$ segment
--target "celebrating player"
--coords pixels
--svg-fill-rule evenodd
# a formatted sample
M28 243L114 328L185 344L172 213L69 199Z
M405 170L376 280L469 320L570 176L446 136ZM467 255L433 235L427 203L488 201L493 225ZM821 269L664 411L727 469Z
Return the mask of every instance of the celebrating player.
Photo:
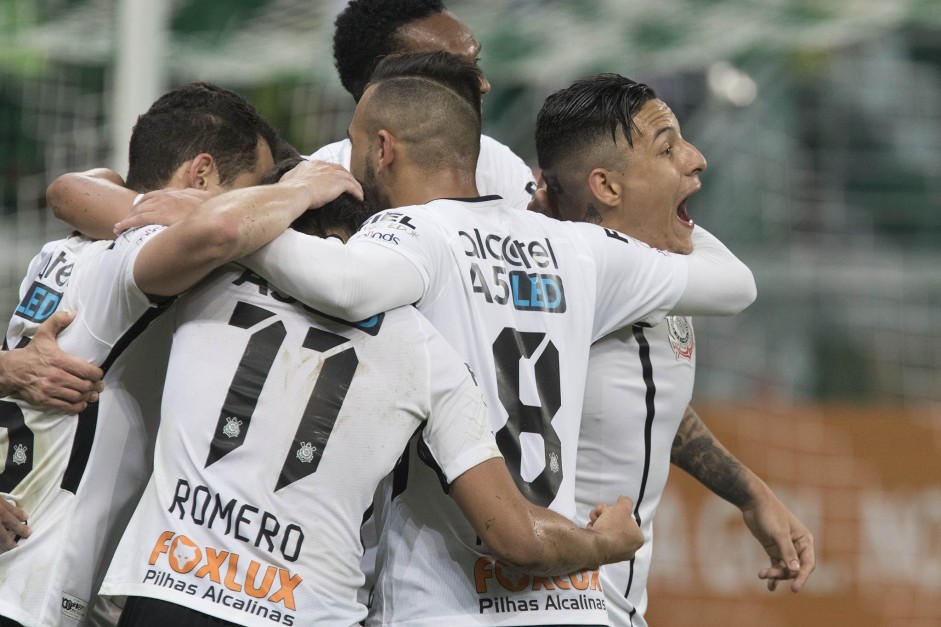
M632 561L601 568L610 619L614 625L642 626L647 603L646 584L652 549L652 525L672 461L716 493L741 509L747 525L769 554L772 565L758 574L773 588L777 579L794 579L792 590L799 591L814 567L813 538L804 525L778 500L771 490L719 443L688 404L692 395L695 366L695 338L690 318L672 315L653 327L636 325L616 331L592 345L580 437L575 491L582 518L585 505L603 501L606 494L629 493L635 501L635 517L645 531L646 544ZM707 164L701 153L682 137L678 121L668 106L647 86L615 74L603 74L580 80L548 97L537 118L536 147L546 186L535 198L546 202L540 209L564 219L591 222L626 233L654 247L681 254L692 252L694 226L687 210L687 199L700 189L699 175Z
M474 176L480 133L480 73L474 64L442 52L389 57L380 65L360 101L350 128L353 172L380 207L404 207L372 217L345 246L289 231L246 261L257 272L320 311L346 319L362 319L383 310L413 302L471 364L484 391L498 444L521 491L532 501L573 517L575 453L589 346L593 340L633 321L655 322L674 308L682 313L736 313L755 298L752 274L713 237L699 232L695 253L684 257L656 251L617 232L583 224L563 223L510 207L497 197L479 197ZM444 498L438 482L418 457L411 457L407 470L400 469L384 531L385 554L371 619L379 622L459 620L467 624L515 621L529 624L602 623L608 620L600 588L590 573L556 582L523 578L496 565L456 507ZM448 73L435 70L449 64Z
M622 500L605 509L591 531L578 529L565 518L527 502L515 487L497 448L480 391L464 362L413 307L398 308L354 324L329 318L274 290L267 282L239 265L222 267L180 299L172 314L175 329L153 476L118 550L101 593L130 596L120 623L146 626L219 624L218 619L246 625L355 625L366 617L366 608L355 600L361 581L359 528L381 478L388 474L417 430L417 444L437 466L457 505L499 558L531 572L555 575L635 553L641 533L630 517L630 501ZM257 205L292 219L309 206L300 189L316 192L315 181L298 176L315 166L305 161L278 185L228 196L243 205ZM363 220L363 212L335 203L294 223L296 228L316 228L319 235L346 239Z
M441 0L352 0L336 18L333 47L335 62L341 82L358 103L361 99L372 74L380 60L393 53L439 51L450 52L476 65L481 49L481 44L470 29L445 7ZM481 135L479 153L475 173L478 190L482 195L500 195L509 205L525 209L535 188L531 169L506 146L485 135ZM320 148L311 155L310 159L321 159L350 167L350 141L346 139ZM484 94L490 91L490 83L480 74L479 90Z
M9 460L0 476L5 495L30 514L32 534L0 557L0 571L7 574L0 583L0 615L25 625L69 625L82 623L111 548L110 532L126 521L126 510L139 489L135 482L144 476L149 453L136 395L122 390L123 372L130 364L125 349L174 294L186 289L215 267L264 243L283 228L271 229L263 214L244 221L210 203L170 229L159 227L128 233L114 242L92 242L75 237L55 243L35 269L33 296L57 294L60 309L78 311L76 319L60 336L62 349L102 367L109 381L100 403L93 403L78 415L39 409L15 398L0 401ZM268 138L274 133L247 102L227 90L204 84L191 84L164 95L139 119L131 139L128 185L140 193L167 186L217 191L256 183L272 163ZM342 191L359 191L359 186L340 168L320 163L321 175ZM56 277L69 279L60 294L52 288ZM147 354L143 367L153 364Z

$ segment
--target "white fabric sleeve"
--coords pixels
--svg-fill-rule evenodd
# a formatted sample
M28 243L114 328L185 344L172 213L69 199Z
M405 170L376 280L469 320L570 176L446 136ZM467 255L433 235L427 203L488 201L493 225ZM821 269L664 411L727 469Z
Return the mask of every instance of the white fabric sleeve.
M243 259L241 263L269 281L281 291L322 312L346 320L357 321L396 307L415 303L424 293L426 285L422 273L413 262L396 251L377 246L357 245L344 245L338 242L304 234L289 229L270 243Z
M696 316L705 315L734 315L748 307L756 298L757 290L754 278L749 268L736 257L716 238L698 225L694 229L692 238L694 247L693 252L685 257L688 263L688 280L684 291L679 301L670 313L674 315Z
M687 284L687 264L682 256L661 251L615 230L584 223L570 223L582 233L585 241L581 244L586 252L586 265L593 262L596 270L596 291L593 341L619 328L636 323L657 324L676 304Z
M424 441L442 473L444 480L449 484L466 471L487 460L502 457L490 427L487 408L481 392L475 383L469 367L458 355L458 353L427 323L426 343L427 348L430 402L430 411L422 435Z
M318 160L325 161L341 165L349 170L351 158L351 145L349 140L345 139L322 147L313 153L303 158L310 160Z
M167 227L152 225L127 231L117 238L110 247L82 257L81 262L76 264L76 272L70 285L70 290L75 290L78 315L74 324L81 324L91 337L70 352L96 363L100 363L131 325L153 306L149 298L138 287L134 278L134 268L137 257L147 242Z

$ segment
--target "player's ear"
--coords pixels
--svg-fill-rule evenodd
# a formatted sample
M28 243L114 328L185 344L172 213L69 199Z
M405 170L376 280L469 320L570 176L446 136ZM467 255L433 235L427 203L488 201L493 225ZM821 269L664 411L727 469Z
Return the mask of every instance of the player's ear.
M376 164L378 173L389 167L396 156L396 144L394 136L388 131L383 129L379 131L377 135L378 143L378 152Z
M187 174L187 186L194 189L205 190L214 184L219 178L214 158L209 153L199 153L190 163Z
M623 188L614 171L599 167L593 169L588 175L587 183L592 196L600 203L606 206L613 207L619 206L623 192Z

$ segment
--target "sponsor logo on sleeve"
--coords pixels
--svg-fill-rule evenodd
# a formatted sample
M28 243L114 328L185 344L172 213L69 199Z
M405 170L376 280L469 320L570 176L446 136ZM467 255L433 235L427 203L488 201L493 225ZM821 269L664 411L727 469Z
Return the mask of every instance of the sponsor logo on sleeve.
M61 599L61 613L70 618L77 621L84 622L89 602L64 592Z
M57 310L63 295L63 291L58 291L36 280L26 292L25 296L15 310L15 315L33 322L40 323L47 319Z

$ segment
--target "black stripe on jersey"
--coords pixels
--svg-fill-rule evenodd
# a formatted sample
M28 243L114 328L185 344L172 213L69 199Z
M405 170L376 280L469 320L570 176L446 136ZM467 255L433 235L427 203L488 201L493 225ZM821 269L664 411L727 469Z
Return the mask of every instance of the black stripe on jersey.
M75 494L80 483L89 459L96 432L99 404L95 402L88 405L83 411L78 414L78 421L67 466L60 485L61 488Z
M316 472L359 363L357 355L351 343L347 349L333 354L324 360L313 390L295 434L292 447L289 451L274 491L276 491ZM349 342L349 338L311 327L302 346L309 349L323 352Z
M417 452L420 460L432 470L436 475L442 489L445 494L449 494L449 485L446 476L422 437L418 437Z
M425 424L421 424L413 433L410 437L402 453L392 471L392 486L390 500L393 501L406 490L408 482L411 446L414 438L420 434Z
M8 448L4 470L0 475L0 492L9 493L29 474L33 467L34 436L32 431L26 426L24 416L20 407L15 403L7 401L0 401L0 426L7 429Z
M502 196L497 195L493 195L481 196L477 197L455 198L438 198L433 200L446 200L470 203L474 203L487 202L495 200L503 200ZM433 202L432 200L427 202Z
M152 322L166 311L169 306L173 303L175 299L169 299L148 309L122 336L115 344L106 358L100 367L106 373L117 359L127 348L133 340L143 333Z
M67 466L60 487L75 494L85 472L96 434L99 403L95 402L88 405L78 416L78 421ZM169 299L157 306L148 309L120 338L100 366L106 374L117 359L140 334L171 305L174 299Z
M287 333L283 322L277 321L252 333L247 343L223 403L214 433L207 459L204 467L208 467L243 444L248 433L257 403L268 374ZM228 324L241 328L247 329L274 316L272 312L241 301L236 304Z
M638 345L638 354L642 368L642 373L646 388L645 402L647 411L644 434L644 464L640 488L635 504L634 518L639 526L642 522L639 510L644 497L649 471L652 443L652 427L656 412L656 406L655 402L656 390L653 374L653 368L650 356L650 345L644 334L643 326L633 324L632 329L633 335ZM625 598L629 595L631 589L634 571L634 561L631 560L629 580L624 594Z

